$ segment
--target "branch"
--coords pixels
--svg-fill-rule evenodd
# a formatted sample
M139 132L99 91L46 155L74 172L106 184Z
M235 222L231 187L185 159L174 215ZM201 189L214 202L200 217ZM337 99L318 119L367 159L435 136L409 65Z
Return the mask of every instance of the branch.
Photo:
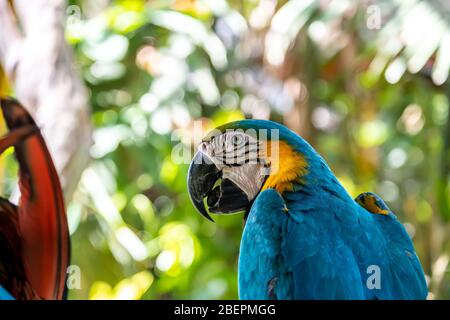
M14 7L18 17L18 22L14 21L14 15L6 0L0 0L0 60L5 67L8 78L12 80L17 98L25 105L41 128L60 177L66 201L70 199L77 185L82 172L89 160L88 150L91 144L91 127L87 92L78 73L74 68L71 48L66 44L64 36L65 2L61 0L35 0L31 1L19 0L14 1ZM20 29L24 31L24 35L19 34ZM10 61L14 61L13 68ZM18 23L22 26L19 30Z
M3 30L0 33L0 63L4 68L7 73L12 75L18 59L18 51L23 39L17 24L15 20L15 15L9 3L9 1L5 0L0 0L0 30Z

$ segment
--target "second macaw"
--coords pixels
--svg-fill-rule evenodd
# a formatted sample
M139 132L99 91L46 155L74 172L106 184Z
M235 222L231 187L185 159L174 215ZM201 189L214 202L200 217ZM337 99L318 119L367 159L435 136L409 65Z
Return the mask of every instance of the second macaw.
M428 291L422 267L409 236L403 226L378 195L371 193L364 193L353 199L339 182L323 158L303 139L291 130L275 122L260 120L244 120L227 124L216 129L204 139L190 166L188 177L188 186L191 199L200 213L211 220L209 213L225 214L245 211L246 222L241 242L238 267L239 298L247 299L425 299Z
M15 100L11 99L1 99L0 104L6 124L9 129L8 134L0 139L0 154L10 147L14 147L15 155L19 165L19 187L21 196L17 206L13 204L4 198L0 197L0 300L9 299L44 299L48 300L61 299L65 297L65 283L70 254L70 243L68 227L61 187L52 159L39 129L24 107Z

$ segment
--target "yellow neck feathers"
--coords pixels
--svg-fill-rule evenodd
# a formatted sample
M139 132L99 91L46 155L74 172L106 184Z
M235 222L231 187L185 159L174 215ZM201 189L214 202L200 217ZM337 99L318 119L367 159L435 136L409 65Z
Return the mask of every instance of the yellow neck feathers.
M275 141L277 142L268 141L266 149L266 155L270 162L270 174L263 185L262 190L272 188L276 190L281 194L286 191L291 191L293 187L293 183L299 181L301 177L307 174L307 162L303 155L297 152L287 143L283 141Z

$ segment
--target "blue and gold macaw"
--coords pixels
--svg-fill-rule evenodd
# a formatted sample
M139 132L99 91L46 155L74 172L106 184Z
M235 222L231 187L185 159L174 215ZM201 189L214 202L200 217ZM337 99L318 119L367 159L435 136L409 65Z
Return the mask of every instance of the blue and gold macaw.
M282 125L270 121L258 120L244 120L227 124L216 129L204 139L190 166L188 177L188 187L192 202L201 214L210 219L209 213L226 214L244 211L246 221L241 242L238 271L239 295L240 299L426 299L427 287L423 271L410 238L402 225L380 197L372 193L363 193L353 200L336 178L323 158L302 138Z

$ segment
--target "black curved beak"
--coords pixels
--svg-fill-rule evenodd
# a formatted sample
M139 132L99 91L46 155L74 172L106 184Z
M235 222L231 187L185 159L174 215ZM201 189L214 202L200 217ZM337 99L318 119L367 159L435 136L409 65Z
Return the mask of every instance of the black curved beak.
M206 218L211 221L214 221L209 215L204 203L204 198L208 196L209 192L220 177L221 173L208 157L207 157L199 150L194 157L191 163L188 174L188 189L191 200L198 211Z
M231 181L227 179L223 179L219 185L214 187L217 181L222 177L222 173L209 158L199 150L194 157L191 163L188 174L188 189L191 200L198 211L209 220L213 221L208 212L207 205L210 212L220 214L227 214L242 211L247 209L249 202L247 195L237 186ZM206 198L206 206L204 200Z

